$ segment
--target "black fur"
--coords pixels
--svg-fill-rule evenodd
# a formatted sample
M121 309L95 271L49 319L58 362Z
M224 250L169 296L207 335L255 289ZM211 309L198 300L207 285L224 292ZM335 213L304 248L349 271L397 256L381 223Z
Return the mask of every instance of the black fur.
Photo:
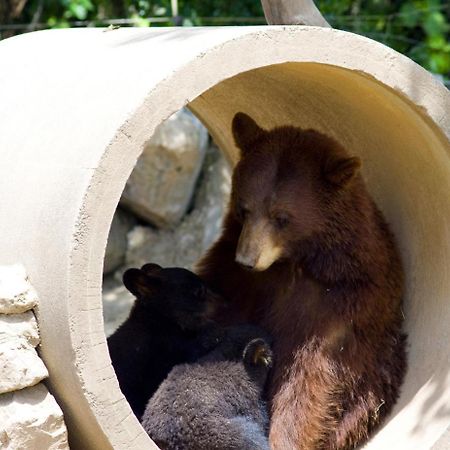
M198 277L190 271L179 268L171 268L163 269L155 264L146 264L140 269L128 269L122 278L128 290L136 296L136 300L128 318L108 340L109 353L122 391L136 416L141 418L147 402L174 365L194 360L208 351L216 344L213 335L206 339L204 334L206 330L211 328L209 318L221 303L221 299L210 291Z

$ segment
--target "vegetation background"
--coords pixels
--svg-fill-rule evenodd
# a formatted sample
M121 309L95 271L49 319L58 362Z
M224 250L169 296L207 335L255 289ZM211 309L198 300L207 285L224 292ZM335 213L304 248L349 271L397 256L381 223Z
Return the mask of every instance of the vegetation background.
M260 0L0 0L0 39L20 33L49 28L120 25L121 26L167 26L240 25L265 24ZM448 83L450 79L450 1L446 0L316 0L316 5L333 27L364 35L381 42L407 55L427 69L440 76Z

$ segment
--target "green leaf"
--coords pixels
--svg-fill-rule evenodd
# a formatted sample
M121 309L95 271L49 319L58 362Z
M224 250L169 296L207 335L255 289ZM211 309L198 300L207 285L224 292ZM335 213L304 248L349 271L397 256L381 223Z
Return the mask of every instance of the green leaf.
M163 16L167 14L167 8L160 6L155 6L153 9L153 14L154 12L155 16Z
M447 74L450 70L450 54L442 52L437 53L431 53L429 63L430 70L436 73L443 74Z
M51 16L47 19L47 23L50 28L52 28L56 25L57 21L57 18L53 16Z
M136 25L139 27L149 27L150 25L150 24L149 20L141 17L136 17Z
M70 11L75 18L79 20L85 20L87 16L88 11L87 10L84 6L78 3L72 3L70 6Z
M416 27L420 21L420 17L421 13L414 4L413 2L405 2L400 9L400 13L399 18L401 22L405 27L412 28Z
M428 35L433 36L445 33L448 29L449 26L444 16L441 12L436 11L427 15L427 16L424 22L423 27L425 31Z
M441 50L445 48L448 44L445 38L442 34L438 34L440 35L435 35L429 36L426 40L427 43L430 48L434 50Z
M382 31L385 29L386 25L386 19L384 18L379 18L376 22L374 28L377 31Z

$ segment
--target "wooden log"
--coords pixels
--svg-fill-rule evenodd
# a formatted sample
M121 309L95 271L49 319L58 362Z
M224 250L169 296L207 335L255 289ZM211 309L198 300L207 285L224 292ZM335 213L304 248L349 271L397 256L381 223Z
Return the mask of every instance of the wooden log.
M329 28L330 26L313 2L313 0L261 0L265 16L268 24L273 25L303 25L327 27Z

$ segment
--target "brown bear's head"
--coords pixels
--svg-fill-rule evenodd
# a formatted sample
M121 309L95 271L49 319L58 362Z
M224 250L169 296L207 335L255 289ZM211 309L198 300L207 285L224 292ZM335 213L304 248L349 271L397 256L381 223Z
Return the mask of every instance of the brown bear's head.
M348 202L342 200L348 197L355 179L359 179L358 172L361 163L358 157L349 157L341 146L334 140L314 130L304 130L289 126L265 130L258 126L256 122L244 113L236 113L232 123L232 130L235 141L241 153L241 158L234 171L230 212L241 225L241 229L236 252L236 261L243 266L256 271L267 270L274 262L288 258L292 258L301 243L325 230L335 218L337 210L342 210L342 206Z

